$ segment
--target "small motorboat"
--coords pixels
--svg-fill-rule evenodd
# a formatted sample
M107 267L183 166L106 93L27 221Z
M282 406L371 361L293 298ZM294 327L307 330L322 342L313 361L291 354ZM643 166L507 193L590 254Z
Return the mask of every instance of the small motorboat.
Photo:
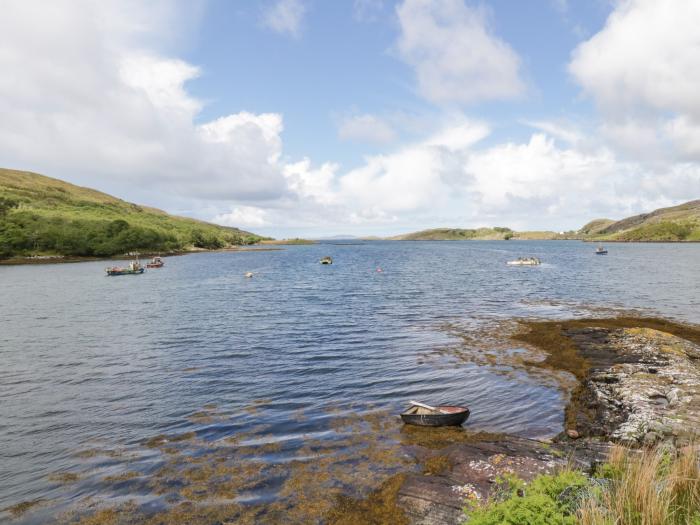
M326 256L319 260L320 264L332 264L333 262L331 257L330 256Z
M513 266L536 266L541 264L541 260L536 257L529 257L525 258L520 256L517 260L507 261L506 265Z
M149 268L160 268L164 266L164 262L161 257L155 256L151 261L147 263L146 267Z
M252 272L247 272L243 275L247 278L252 278L254 275L254 273Z
M135 260L130 263L128 267L114 267L106 268L106 272L108 276L131 275L136 275L144 273L145 269L138 260Z
M598 255L607 255L609 250L605 249L602 245L597 247L595 253Z
M405 424L430 427L451 426L460 426L466 421L470 414L468 407L442 405L433 407L425 404L414 401L410 401L411 407L401 414L401 418Z

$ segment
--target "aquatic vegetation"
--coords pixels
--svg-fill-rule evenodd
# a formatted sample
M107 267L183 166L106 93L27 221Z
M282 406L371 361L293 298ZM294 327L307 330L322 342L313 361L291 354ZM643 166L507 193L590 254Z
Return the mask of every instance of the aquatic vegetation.
M15 518L21 517L22 515L31 509L45 502L45 500L41 499L36 499L21 502L6 508L2 509L2 511L9 512L10 515Z
M408 520L403 511L397 504L399 491L405 479L405 474L396 474L383 483L380 488L374 491L367 497L363 499L358 499L340 495L331 509L326 516L327 523L334 525L379 524L408 525Z
M564 321L521 321L523 330L511 336L515 340L544 350L548 353L543 361L530 361L529 365L567 371L580 379L584 377L590 368L587 360L581 356L573 340L566 335L568 331L577 330L594 327L614 329L619 328L647 328L668 333L689 341L700 344L700 327L683 324L659 318L641 317L622 317L608 318L593 318L575 319Z
M175 519L185 519L187 523L212 523L218 520L240 523L308 523L312 522L349 523L350 516L363 517L397 515L396 496L402 480L396 474L413 468L414 460L405 453L399 434L401 424L394 414L377 410L361 415L337 407L327 424L334 437L306 437L291 450L293 460L276 462L275 457L285 445L267 432L270 425L258 425L214 441L199 439L194 432L154 436L143 444L163 454L159 466L146 475L131 471L102 478L104 483L116 485L139 479L139 493L145 490L151 502L148 506L133 503L103 508L77 511L63 521L70 523L90 524L99 522L144 525L179 522ZM274 498L259 503L254 499L241 503L260 490L274 494ZM263 409L269 401L261 400L252 404ZM215 412L215 407L210 406L200 412ZM433 460L434 467L445 462Z
M424 460L423 465L423 473L430 475L438 475L443 473L451 469L452 465L448 457L443 455L433 455Z
M67 472L57 472L52 474L48 476L49 481L60 483L74 483L80 479L80 474L73 472Z
M457 443L471 443L485 441L497 441L501 439L506 439L506 435L486 432L472 432L460 427L441 427L431 428L407 425L400 430L400 439L402 444L409 446L417 446L432 450L440 450Z
M131 480L143 476L138 472L132 471L128 471L123 473L115 475L111 475L102 479L106 483L118 483Z

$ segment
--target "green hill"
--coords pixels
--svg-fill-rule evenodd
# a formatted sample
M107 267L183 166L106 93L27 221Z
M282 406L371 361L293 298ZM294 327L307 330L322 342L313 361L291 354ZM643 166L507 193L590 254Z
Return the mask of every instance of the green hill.
M170 215L160 210L130 203L92 189L81 187L56 179L34 173L0 168L0 257L51 254L78 256L109 256L135 251L180 251L196 249L212 249L258 242L262 237L239 229L220 226L192 219Z
M518 240L548 240L562 237L555 232L541 231L518 232L505 227L498 227L488 228L487 227L474 229L442 228L425 230L392 237L388 240L500 240L507 240L511 239Z
M509 228L488 228L468 229L439 228L435 229L429 229L391 237L390 240L501 240L512 237L513 233Z
M598 233L612 224L616 222L616 221L609 219L601 218L603 219L596 219L589 222L580 229L579 233L583 235L592 235Z
M595 240L624 241L700 241L700 200L695 200L673 207L663 208L617 221L604 220L607 224L601 223L598 228L591 228L590 225L599 221L593 221L578 231L587 239Z

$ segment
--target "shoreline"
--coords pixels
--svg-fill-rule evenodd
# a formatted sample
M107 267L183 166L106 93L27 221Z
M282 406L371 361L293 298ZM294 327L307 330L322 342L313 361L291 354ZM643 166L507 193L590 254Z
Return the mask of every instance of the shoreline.
M36 265L49 264L76 263L117 260L131 260L134 256L122 254L118 255L101 257L93 256L60 256L62 255L48 256L18 257L0 258L0 266ZM210 250L204 249L169 252L147 252L139 253L139 258L145 259L156 256L165 257L170 257L183 256L204 253L244 252L257 251L281 251L285 248L271 247L265 247L257 244L238 248L223 248ZM253 246L262 246L257 248Z
M521 321L523 330L512 335L512 339L545 351L549 355L544 361L529 363L533 366L569 372L579 379L566 405L563 432L547 440L536 440L508 434L489 435L477 440L466 428L450 429L431 429L439 439L420 444L415 452L417 463L423 467L423 473L403 472L395 475L367 498L360 501L375 514L391 509L397 523L430 525L463 523L466 518L463 508L499 497L499 479L514 475L526 484L541 474L551 474L573 467L589 479L594 479L599 465L606 462L613 447L619 445L635 449L659 446L678 450L694 442L700 429L700 327L656 318L618 317L561 321Z

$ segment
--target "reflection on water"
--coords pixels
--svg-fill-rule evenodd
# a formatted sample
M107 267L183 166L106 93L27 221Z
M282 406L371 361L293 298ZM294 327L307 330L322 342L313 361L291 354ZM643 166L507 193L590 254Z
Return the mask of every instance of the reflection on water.
M105 262L0 268L0 360L0 462L0 508L38 500L36 516L48 516L79 503L84 507L106 501L179 505L205 499L290 513L289 494L316 502L293 487L296 470L315 480L329 476L323 490L345 491L359 482L345 477L356 471L373 483L406 461L395 416L410 398L433 403L468 403L473 411L467 429L516 433L531 437L551 435L562 427L564 397L558 379L520 368L523 350L501 336L513 327L512 318L560 318L595 314L597 309L634 309L698 323L697 245L614 245L606 258L596 257L590 244L570 242L373 242L356 245L297 246L274 252L211 253L169 258L165 268L139 276L103 277ZM546 263L536 268L507 268L504 261L521 254L538 256ZM322 255L332 255L334 265L318 265ZM360 436L381 435L369 444Z

